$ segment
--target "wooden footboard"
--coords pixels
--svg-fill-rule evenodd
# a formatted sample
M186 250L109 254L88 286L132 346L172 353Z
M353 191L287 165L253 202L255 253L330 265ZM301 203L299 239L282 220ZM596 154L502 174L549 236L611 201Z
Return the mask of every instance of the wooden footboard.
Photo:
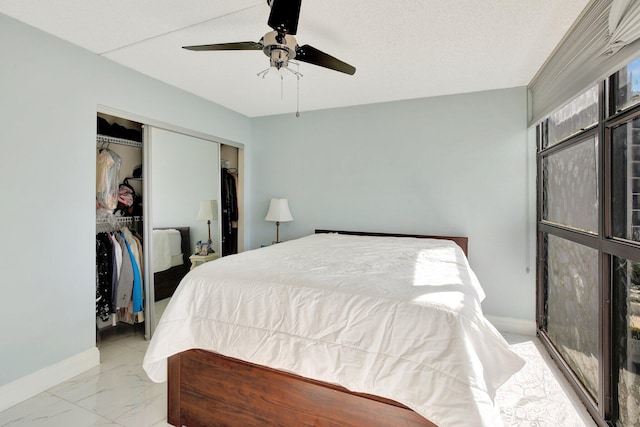
M168 423L177 426L200 427L226 426L232 427L267 426L299 427L304 426L379 427L398 426L417 427L436 427L435 425L403 405L383 398L350 392L344 388L320 382L202 350L189 350L168 358Z

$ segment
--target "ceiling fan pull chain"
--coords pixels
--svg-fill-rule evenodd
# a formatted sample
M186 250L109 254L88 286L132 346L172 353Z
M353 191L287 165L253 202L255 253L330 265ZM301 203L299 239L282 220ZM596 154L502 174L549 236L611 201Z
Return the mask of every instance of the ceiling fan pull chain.
M299 104L299 88L300 76L301 76L299 72L299 63L296 63L297 69L298 72L296 73L297 83L297 90L296 95L297 97L296 114L295 114L298 119L300 117Z
M284 97L283 92L284 86L284 82L283 84L284 79L282 75L280 75L281 87L281 101L283 101Z

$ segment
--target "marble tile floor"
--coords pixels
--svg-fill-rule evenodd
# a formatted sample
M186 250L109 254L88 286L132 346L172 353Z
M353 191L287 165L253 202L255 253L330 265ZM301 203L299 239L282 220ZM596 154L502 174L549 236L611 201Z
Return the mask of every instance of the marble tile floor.
M547 352L542 343L535 337L504 333L503 335L515 352L525 359L526 365L497 390L496 401L500 408L503 421L506 427L596 427L595 423L584 406Z
M0 427L87 427L91 426L138 427L159 427L170 426L166 421L166 384L156 384L148 380L141 366L143 356L147 346L141 328L118 327L103 335L99 345L102 364L86 372L0 413ZM505 426L568 427L595 426L589 415L572 392L537 339L518 335L506 334L505 336L514 349L527 360L527 365L504 385L500 389L497 396Z

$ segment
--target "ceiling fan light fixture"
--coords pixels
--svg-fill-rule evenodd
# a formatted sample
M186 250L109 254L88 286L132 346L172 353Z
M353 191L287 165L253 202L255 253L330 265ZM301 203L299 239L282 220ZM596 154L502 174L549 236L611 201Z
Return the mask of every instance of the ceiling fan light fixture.
M271 59L271 66L278 68L283 66L286 67L289 59L294 59L296 55L297 43L295 37L275 31L272 31L265 34L262 38L260 42L263 46L263 53Z
M288 62L290 58L289 50L279 48L274 46L275 47L271 47L269 54L270 60L270 66L279 70L281 68L285 68L288 66Z

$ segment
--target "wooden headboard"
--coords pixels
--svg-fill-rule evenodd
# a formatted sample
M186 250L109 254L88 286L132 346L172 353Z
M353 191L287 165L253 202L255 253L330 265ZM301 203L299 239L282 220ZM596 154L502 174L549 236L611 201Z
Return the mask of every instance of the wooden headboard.
M422 238L441 239L454 241L463 251L466 257L468 254L468 237L446 236L425 235L413 234L384 233L372 232L346 231L334 230L316 229L315 234L328 233L335 233L348 235L367 236L392 237L401 237Z

